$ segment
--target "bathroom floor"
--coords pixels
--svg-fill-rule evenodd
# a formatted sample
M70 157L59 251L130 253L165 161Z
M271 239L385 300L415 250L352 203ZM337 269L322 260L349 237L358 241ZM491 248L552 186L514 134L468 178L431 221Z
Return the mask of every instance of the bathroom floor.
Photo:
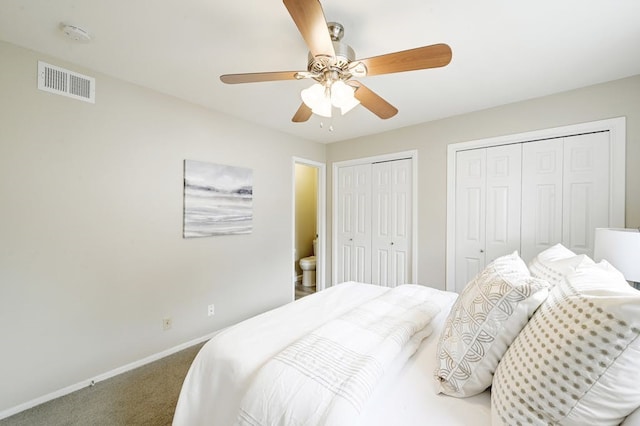
M308 295L315 293L316 289L316 287L315 286L311 287L306 287L301 284L296 284L295 287L295 298L296 300Z

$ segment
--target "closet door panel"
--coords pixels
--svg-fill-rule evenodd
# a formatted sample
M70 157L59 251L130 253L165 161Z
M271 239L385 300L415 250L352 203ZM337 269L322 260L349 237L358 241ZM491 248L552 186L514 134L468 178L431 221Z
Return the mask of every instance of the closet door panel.
M354 203L352 198L354 197L352 180L353 172L349 169L342 168L338 170L338 185L339 189L338 194L338 214L337 249L339 254L337 266L337 282L341 282L348 281L351 274L351 268L352 244L348 244L352 230L353 222L351 219L351 214Z
M363 165L359 166L354 166L354 189L356 202L354 208L353 220L355 221L354 232L354 237L360 239L368 239L371 225L370 207L371 199L371 170L370 165Z
M355 281L369 283L371 274L370 269L370 246L360 244L355 247L355 255L352 264L354 264L353 269L350 280Z
M338 283L345 282L350 280L352 275L351 261L353 254L352 246L344 244L339 247L338 274Z
M411 212L412 186L411 159L406 159L372 164L372 191L373 195L372 222L372 249L374 253L372 260L372 284L393 287L405 283L411 266L408 260L411 253Z
M455 219L456 227L455 291L461 292L469 281L485 266L485 209L486 177L485 173L486 165L486 148L477 150L461 151L456 154L456 196Z
M353 166L355 170L355 190L357 195L354 215L356 222L354 229L353 242L356 252L355 259L352 260L354 270L351 279L360 282L370 282L371 278L371 237L370 233L371 227L371 165L366 164L364 165Z
M370 282L371 270L371 243L370 239L371 217L370 209L371 201L371 175L370 164L338 168L338 206L339 226L337 238L338 251L340 255L338 260L337 271L338 282L352 281Z
M564 225L562 243L571 250L579 254L593 255L593 243L595 228L609 226L609 132L601 132L564 138L563 215Z
M488 148L486 155L486 202L485 265L499 257L520 249L521 184L521 144L510 145Z
M393 276L395 280L395 285L397 285L410 282L408 277L410 269L410 264L408 254L410 254L406 251L397 251L394 253L395 257L393 264L395 269L393 272Z
M351 168L339 168L337 177L339 190L338 193L338 215L337 248L339 254L337 268L337 282L349 281L352 274L352 266L353 246L352 242L353 228L355 222L352 217L355 204L354 177L354 170Z
M563 144L561 139L551 139L522 144L522 195L521 256L525 262L529 262L536 254L562 241L563 177Z
M384 286L388 285L388 276L391 253L392 227L392 203L391 199L393 195L392 174L391 162L372 164L372 194L373 199L372 214L372 249L373 253L372 264L372 283Z
M373 267L372 283L383 286L389 286L389 270L390 262L389 257L391 254L391 250L380 249L376 249L374 253L374 258L372 263Z
M413 232L412 219L413 180L412 161L409 159L405 159L391 162L393 170L393 182L392 227L393 231L391 269L389 274L390 278L390 286L395 286L411 282L410 273L412 266L410 260L412 257L412 240L411 236Z

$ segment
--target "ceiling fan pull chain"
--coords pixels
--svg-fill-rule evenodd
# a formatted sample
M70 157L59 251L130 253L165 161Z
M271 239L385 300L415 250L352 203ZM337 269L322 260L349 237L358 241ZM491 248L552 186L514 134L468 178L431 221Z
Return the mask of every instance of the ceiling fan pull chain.
M332 124L333 119L331 116L331 119L329 123L329 127L328 128L329 132L333 132L334 128ZM322 120L319 125L320 128L324 128L324 123Z

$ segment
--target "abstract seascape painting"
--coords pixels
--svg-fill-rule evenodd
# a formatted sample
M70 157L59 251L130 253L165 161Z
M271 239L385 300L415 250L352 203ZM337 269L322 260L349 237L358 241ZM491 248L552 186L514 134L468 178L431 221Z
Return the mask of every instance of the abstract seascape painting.
M183 238L189 238L225 235L248 234L252 231L253 169L208 163L190 160L184 160L184 213Z

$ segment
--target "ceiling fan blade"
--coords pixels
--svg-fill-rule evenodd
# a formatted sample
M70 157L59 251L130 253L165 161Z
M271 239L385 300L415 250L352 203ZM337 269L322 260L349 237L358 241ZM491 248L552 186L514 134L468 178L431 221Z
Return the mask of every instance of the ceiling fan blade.
M366 108L382 119L387 119L396 115L399 110L358 81L351 80L347 83L356 89L354 96Z
M225 83L230 84L260 82L286 80L297 80L296 75L299 71L288 71L284 72L267 72L255 73L233 74L228 74L220 76L220 80Z
M297 123L301 122L305 122L310 118L312 114L312 110L303 102L300 106L296 113L294 115L292 119L292 122L296 122Z
M321 4L318 0L283 0L286 7L297 26L309 49L313 56L323 55L333 57L335 56L335 52Z
M440 67L445 66L450 63L452 55L451 48L446 44L437 44L392 53L356 61L363 63L367 68L367 76L377 75L416 70Z

